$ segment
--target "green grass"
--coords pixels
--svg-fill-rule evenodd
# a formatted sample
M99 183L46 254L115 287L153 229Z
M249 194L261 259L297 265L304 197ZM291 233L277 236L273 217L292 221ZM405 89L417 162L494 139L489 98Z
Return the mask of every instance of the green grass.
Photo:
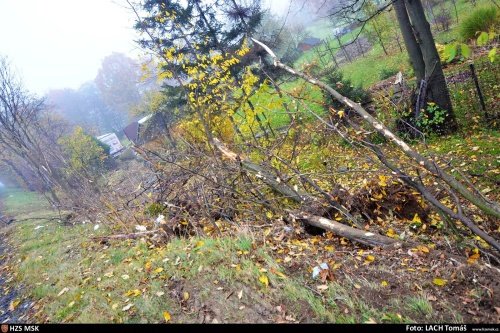
M226 313L229 321L241 322L261 319L239 310L242 304L248 307L262 302L271 308L284 303L288 312L301 321L351 323L371 321L384 322L406 322L412 320L389 301L385 304L368 303L358 291L360 286L365 290L378 290L376 283L354 277L335 282L329 282L327 291L320 295L312 291L319 282L311 281L309 273L290 274L270 255L271 251L265 246L257 246L254 239L244 234L234 237L173 239L164 246L153 245L144 240L131 240L102 244L89 237L107 235L112 231L104 226L95 231L93 225L87 224L67 226L47 221L27 221L16 224L12 240L17 249L17 279L25 285L30 297L42 307L39 321L62 322L164 322L163 311L169 311L173 322L195 322L200 320L196 311L186 311L194 306L194 302L220 308L221 313ZM36 197L19 193L20 197L31 198L35 202L25 201L32 206L39 202ZM268 278L269 286L265 286L260 279L263 275ZM241 290L243 294L242 301L236 296ZM37 225L44 225L44 228L34 230ZM12 200L7 207L12 210Z
M497 8L491 5L489 6L483 6L475 8L460 24L460 34L463 39L467 40L475 38L478 31L484 31L489 32L490 29L499 23L499 14Z
M431 315L433 310L432 305L425 297L421 296L413 296L406 299L406 305L410 310L411 311L417 315L427 316Z
M49 206L46 200L37 193L28 191L22 189L14 188L6 188L2 193L1 198L4 204L6 213L14 215L14 214L27 213L39 210L43 208L48 210Z
M407 77L411 70L411 67L406 52L399 52L393 53L389 56L386 56L380 46L375 45L366 57L361 57L350 63L346 63L341 69L345 77L346 78L351 80L353 84L360 85L364 88L367 88L380 80L380 75L385 70L402 71Z

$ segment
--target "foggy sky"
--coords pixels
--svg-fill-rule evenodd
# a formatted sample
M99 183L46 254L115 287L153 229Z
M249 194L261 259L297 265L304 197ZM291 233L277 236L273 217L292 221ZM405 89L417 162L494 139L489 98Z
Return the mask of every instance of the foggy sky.
M101 60L114 51L124 53L135 58L142 53L133 41L139 37L133 29L134 16L125 6L125 0L0 0L0 55L7 56L14 67L22 77L25 85L32 92L42 95L51 89L70 88L77 89L82 83L94 79L100 66ZM289 0L263 0L264 6L272 8L273 13L285 15L288 8Z
M41 95L51 89L67 87L76 88L85 81L92 80L96 75L102 59L114 51L121 52L131 55L140 53L133 41L138 37L133 29L134 18L130 12L119 5L122 0L0 0L0 54L8 57L11 63L20 73L27 88L31 91Z

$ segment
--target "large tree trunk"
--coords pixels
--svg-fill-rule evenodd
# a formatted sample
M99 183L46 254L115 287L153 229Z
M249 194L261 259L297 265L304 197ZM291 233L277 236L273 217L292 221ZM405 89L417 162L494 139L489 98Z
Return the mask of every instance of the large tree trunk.
M451 133L457 129L456 120L453 113L452 105L441 64L438 52L436 48L433 36L422 5L421 0L406 0L406 7L410 18L414 28L417 40L420 46L425 66L425 79L427 80L428 92L428 98L435 103L442 109L447 111L444 124L439 126L438 131L445 133Z
M393 4L400 29L402 33L405 45L410 58L410 61L414 70L417 82L420 82L425 76L425 65L423 60L422 53L415 37L408 15L406 7L404 0L396 0Z

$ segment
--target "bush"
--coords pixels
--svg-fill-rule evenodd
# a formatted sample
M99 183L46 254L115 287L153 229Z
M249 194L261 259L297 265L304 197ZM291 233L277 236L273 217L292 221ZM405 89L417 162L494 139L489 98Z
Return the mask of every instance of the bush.
M333 71L325 76L326 83L336 89L339 93L357 103L362 103L368 101L370 97L368 92L360 86L354 86L349 79L343 79L343 74L339 71ZM329 95L325 94L325 103L329 106L333 107L335 109L343 108L343 104L335 100Z
M492 28L498 23L498 10L494 7L483 7L475 9L461 24L460 27L460 34L464 40L468 40L476 37L476 33L480 31L488 31Z
M106 145L104 145L93 137L85 133L82 127L76 127L73 133L60 139L59 142L61 144L68 159L69 165L67 170L69 174L78 173L82 173L91 178L96 177L103 169L105 161L108 157L105 150Z

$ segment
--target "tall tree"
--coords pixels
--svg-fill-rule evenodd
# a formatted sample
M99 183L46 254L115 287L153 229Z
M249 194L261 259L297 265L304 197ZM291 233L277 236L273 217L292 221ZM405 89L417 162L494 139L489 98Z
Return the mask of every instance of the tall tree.
M451 133L457 129L457 123L453 112L452 105L444 74L429 23L426 18L421 0L394 0L399 25L404 37L406 47L416 74L418 85L425 79L425 90L428 99L434 102L442 109L446 111L444 122L438 126L437 130L443 133Z
M378 15L374 15L378 9L375 3L371 0L366 2L364 6L364 11L367 16L373 16L368 22L368 32L367 34L370 41L379 43L383 50L386 56L388 52L386 44L387 36L390 32L390 23L387 17L384 12L379 13Z
M132 59L121 53L114 52L103 60L101 67L95 79L95 83L101 94L104 102L111 112L109 120L114 130L119 131L126 125L129 109L140 100L140 95L138 87L140 76L140 69L137 63Z
M246 36L254 33L261 21L263 13L260 6L260 0L239 0L221 1L213 0L205 1L197 0L175 1L157 0L143 0L136 4L130 4L140 16L136 25L136 29L143 33L147 32L147 36L139 41L141 46L169 59L168 68L163 68L177 77L184 73L182 66L177 66L179 57L187 57L196 63L197 56L215 51L224 54L238 49L242 44Z

